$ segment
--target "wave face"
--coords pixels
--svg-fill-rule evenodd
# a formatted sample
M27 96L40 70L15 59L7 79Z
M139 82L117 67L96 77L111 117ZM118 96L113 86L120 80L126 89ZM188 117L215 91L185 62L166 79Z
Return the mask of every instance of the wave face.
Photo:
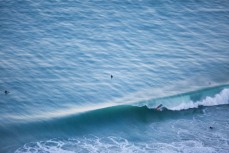
M15 140L24 142L25 144L17 147L15 153L28 152L89 152L106 152L110 150L117 152L168 152L178 152L195 150L199 152L212 152L225 151L228 149L229 133L227 132L229 120L225 118L229 117L228 111L229 107L229 89L224 86L211 88L153 100L151 100L154 104L158 102L174 101L174 99L188 99L186 97L195 97L196 101L188 101L185 104L183 100L175 107L168 107L162 111L159 111L146 105L142 106L136 106L136 104L122 105L107 107L55 118L47 120L24 123L11 124L0 129L2 136L9 140L16 135L11 131L15 131L24 137L16 137ZM38 139L44 139L41 141L26 143L31 134ZM217 144L213 148L212 143L208 143L209 139ZM224 143L223 147L219 148L220 143ZM163 137L172 136L168 140ZM205 137L199 138L200 133ZM211 125L214 129L208 129ZM194 134L189 134L190 130ZM166 107L166 103L162 104ZM160 138L160 142L156 141Z
M112 152L141 152L139 153L148 152L211 152L227 152L228 148L229 136L228 130L229 116L227 112L229 108L229 105L219 105L221 106L208 107L204 107L186 110L174 111L167 110L162 112L153 110L146 107L127 106L124 108L118 108L118 110L110 111L103 114L102 110L85 114L80 117L83 120L79 120L75 116L71 123L68 119L66 120L58 121L68 123L68 128L63 128L63 124L51 124L54 126L62 126L61 130L55 132L61 132L71 130L71 131L67 137L46 139L41 141L30 142L18 147L15 151L15 153L29 152L47 152L51 153L58 152L68 153L79 152L108 152L112 150ZM51 127L47 126L45 130L50 132L54 129L48 129ZM83 130L76 124L80 123ZM75 136L80 130L82 133ZM211 125L212 129L209 128Z

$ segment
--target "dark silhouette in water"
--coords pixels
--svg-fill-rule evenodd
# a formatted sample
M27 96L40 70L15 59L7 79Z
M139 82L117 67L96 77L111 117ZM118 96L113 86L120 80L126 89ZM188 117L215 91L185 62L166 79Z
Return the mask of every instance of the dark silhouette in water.
M161 104L155 108L157 109L155 110L159 110L160 111L163 105Z
M161 104L155 108L158 112L159 111L167 110L167 108L165 107Z
M211 127L210 125L209 129L213 129L212 125Z
M111 80L113 77L113 75L111 75Z
M5 90L4 92L6 95L9 94L9 91Z

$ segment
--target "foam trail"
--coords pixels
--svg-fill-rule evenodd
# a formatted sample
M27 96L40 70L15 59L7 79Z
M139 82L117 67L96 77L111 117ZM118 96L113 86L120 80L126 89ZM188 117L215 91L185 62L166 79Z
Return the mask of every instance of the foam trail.
M197 108L199 106L213 106L218 105L229 104L229 89L224 89L219 93L217 94L213 97L207 97L203 100L194 102L193 101L189 101L187 104L187 102L183 102L176 106L169 108L171 110L183 110L193 108Z
M185 141L179 142L174 142L170 144L166 143L156 143L150 142L147 144L142 143L138 144L130 142L127 139L119 137L109 136L110 137L101 138L95 137L80 139L74 139L62 140L54 139L46 141L32 143L26 144L22 147L17 149L14 153L25 153L38 152L57 153L55 152L64 153L85 152L89 152L94 153L101 152L103 153L110 152L111 148L114 152L126 153L139 152L139 153L148 152L182 152L183 149L187 152L192 152L193 150L199 152L215 152L215 149L211 147L207 147L202 144L201 142L192 140Z

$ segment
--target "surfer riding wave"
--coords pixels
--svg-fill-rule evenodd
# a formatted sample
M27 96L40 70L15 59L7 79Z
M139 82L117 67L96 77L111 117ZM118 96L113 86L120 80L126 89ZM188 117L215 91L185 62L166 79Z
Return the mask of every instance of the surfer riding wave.
M154 109L158 111L168 110L167 109L166 107L165 107L161 104L159 105L155 108Z

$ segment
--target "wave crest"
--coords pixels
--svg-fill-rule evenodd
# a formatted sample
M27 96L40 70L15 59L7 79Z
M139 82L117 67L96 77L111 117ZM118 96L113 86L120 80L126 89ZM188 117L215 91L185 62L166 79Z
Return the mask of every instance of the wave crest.
M217 94L213 97L209 97L209 96L204 99L200 101L196 101L195 103L195 101L183 102L177 105L178 106L171 107L168 109L173 110L183 110L193 108L198 108L200 106L213 106L218 105L229 104L229 89L224 89L219 93Z

